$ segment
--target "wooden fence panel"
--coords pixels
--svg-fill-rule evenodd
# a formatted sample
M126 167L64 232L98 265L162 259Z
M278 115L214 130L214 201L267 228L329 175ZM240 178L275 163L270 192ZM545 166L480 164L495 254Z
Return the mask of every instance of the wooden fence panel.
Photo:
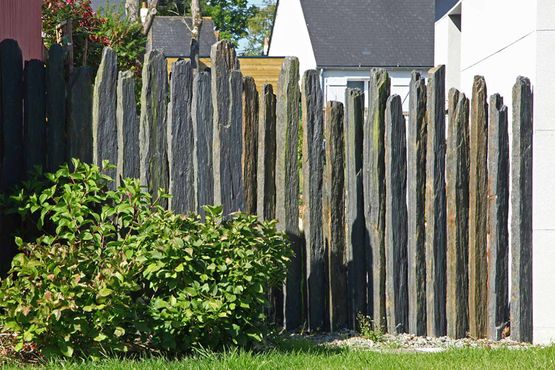
M347 89L346 96L345 149L345 186L346 250L349 306L349 328L355 329L357 314L366 314L368 309L367 304L367 268L370 251L367 246L364 217L362 161L363 163L363 135L365 100L365 96L363 92L357 89Z
M303 74L302 87L302 113L303 135L303 189L304 211L303 219L307 254L308 310L308 329L313 332L325 330L329 327L328 303L328 293L326 263L327 261L323 238L322 212L324 143L323 128L323 96L317 70L308 70Z
M386 201L385 206L385 244L386 266L386 303L387 325L389 333L404 333L408 327L408 298L407 275L407 214L406 191L407 164L406 153L406 138L405 119L403 115L402 101L399 95L392 95L388 100L386 105L384 142L385 150L384 160L385 166Z
M368 234L371 253L371 264L368 268L372 275L368 277L368 288L369 314L372 316L375 328L380 330L386 328L385 285L385 199L385 181L384 146L385 118L385 110L386 102L390 94L390 77L384 69L376 69L372 71L369 89L370 100L368 110L368 117L364 127L363 160L363 167L364 199L366 230Z
M24 131L23 135L24 139L24 148L25 172L27 175L37 166L44 169L46 164L46 68L44 63L38 59L25 62L24 75Z
M509 237L508 228L509 194L509 148L508 125L508 109L503 103L503 99L498 93L490 98L490 118L488 130L488 240L488 338L495 340L502 340L502 332L509 323L508 270Z
M195 179L194 174L194 134L192 118L192 109L193 70L191 62L182 60L173 63L170 84L170 101L168 107L168 134L169 190L172 196L169 200L169 208L175 212L182 214L196 212L197 208Z
M469 332L472 337L482 338L487 335L487 205L487 152L488 120L487 88L484 78L477 75L474 80L471 107L470 152L469 199Z
M347 272L345 242L345 161L344 136L344 111L343 104L338 102L328 102L326 106L324 131L325 143L325 153L323 185L323 224L325 248L328 254L329 278L330 330L334 331L346 328L348 323L348 303Z
M257 210L257 177L258 145L259 141L258 134L259 104L259 95L256 87L255 80L251 77L245 77L243 81L243 96L242 100L243 112L243 121L242 125L243 129L243 160L242 158L243 170L244 198L245 204L244 211L249 214L256 214Z
M87 163L93 163L93 134L92 119L93 87L91 81L90 67L78 67L72 71L68 85L68 97L67 112L68 118L67 127L68 133L67 138L68 142L67 146L68 152L67 160L70 161L73 157Z
M304 294L305 290L305 254L299 228L299 186L298 153L300 103L299 76L299 62L297 58L291 57L284 61L280 74L276 106L276 218L279 222L278 227L287 234L295 254L289 265L285 286L284 309L285 326L287 330L297 329L304 323L306 303Z
M167 104L167 75L166 64L163 54L157 51L151 51L145 55L145 60L143 67L141 102L140 129L139 133L140 141L140 181L147 188L155 199L159 196L158 190L163 188L167 191L169 183L169 175L167 155L167 124L166 120ZM161 198L160 205L167 207L167 200Z
M407 142L407 166L408 238L407 244L408 276L408 330L411 334L420 335L426 335L426 271L425 220L423 216L425 212L426 166L426 155L427 133L426 110L427 95L425 79L418 72L412 72L409 96L409 116Z
M132 71L127 71L123 72L119 72L117 87L117 109L116 113L117 127L118 152L117 169L117 179L118 183L123 178L140 178L139 133L139 122L137 112L135 93L135 78Z
M427 105L427 151L425 215L426 223L426 257L427 332L427 336L443 336L446 332L446 210L445 177L445 66L440 66L430 70L428 74Z
M93 162L101 167L103 160L108 160L111 164L116 165L118 156L117 137L116 110L117 102L116 98L118 71L117 70L117 55L111 48L105 47L103 51L101 62L96 75L93 96L93 109L92 113L93 135ZM116 173L116 169L111 169L105 173L115 179ZM115 182L110 186L115 189Z
M213 134L213 122L211 94L211 77L210 72L197 72L194 77L193 84L192 119L195 143L194 160L194 173L197 192L196 196L197 200L197 211L203 215L202 206L214 204L214 176L212 168L213 162L213 148L212 144Z
M60 165L64 163L67 157L66 122L66 91L65 68L65 51L62 46L55 44L50 47L47 66L47 115L48 119L47 130L47 170L52 172L57 170Z
M446 184L447 226L447 282L446 299L447 335L453 338L465 338L468 330L468 248L469 164L469 102L465 95L452 88L449 92L449 104L448 108L449 116L446 167Z
M511 331L511 339L518 341L533 342L533 312L532 253L533 233L532 224L533 186L533 95L530 80L519 76L513 88L512 157L511 184L511 205L512 210L511 223L511 299L510 313Z

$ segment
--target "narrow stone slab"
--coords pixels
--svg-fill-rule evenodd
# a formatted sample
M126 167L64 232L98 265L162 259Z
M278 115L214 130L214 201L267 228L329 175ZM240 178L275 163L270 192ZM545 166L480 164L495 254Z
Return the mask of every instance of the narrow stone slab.
M119 72L117 87L117 112L116 112L118 144L117 178L119 182L123 178L140 178L140 173L139 122L137 112L135 92L135 78L130 70L123 72Z
M384 136L385 150L386 213L385 222L386 286L387 327L390 334L407 332L408 324L408 298L407 275L407 214L406 191L407 164L406 153L406 130L401 97L397 95L392 95L387 102L385 114L385 132Z
M326 252L323 237L322 212L324 148L323 115L323 96L320 84L319 75L316 70L308 70L303 74L302 87L302 113L303 135L303 189L304 211L303 220L307 254L308 310L308 327L311 332L323 331L329 328L328 299L329 295L326 272Z
M446 168L447 226L447 286L446 295L447 335L453 338L465 338L468 331L468 247L469 167L469 102L465 95L452 88L449 92L449 104L448 109L449 115Z
M287 57L283 63L279 77L276 107L276 215L279 229L286 233L291 243L294 255L289 264L284 292L284 313L285 326L287 330L293 330L298 328L304 323L306 306L305 297L305 287L306 281L304 273L306 256L299 228L299 175L297 154L299 134L300 101L299 78L299 60L294 57Z
M28 176L36 166L45 169L46 161L46 68L44 63L38 59L25 62L24 75L24 134L25 172Z
M103 161L107 160L113 165L117 164L117 133L116 112L117 100L116 102L117 79L117 55L111 48L105 47L103 51L102 58L95 80L93 95L93 110L92 114L93 130L93 162L101 167ZM116 175L116 170L112 169L105 172L110 176L115 179ZM115 181L111 186L115 188Z
M524 77L518 77L513 89L513 107L511 169L511 206L512 210L511 221L511 294L510 307L511 339L526 342L533 342L533 285L532 264L533 242L532 236L533 192L533 95L530 80Z
M479 338L486 337L487 333L487 198L487 154L488 120L487 88L484 78L477 75L474 80L471 107L470 152L469 199L469 332L472 337Z
M259 97L254 78L250 77L245 77L243 81L243 97L242 101L243 107L243 161L243 180L244 186L245 212L249 214L257 214L257 188L258 146L259 142L258 135L259 103Z
M73 70L70 78L68 90L68 161L73 158L77 158L86 163L93 163L93 137L92 116L93 94L93 87L91 81L91 72L89 67L78 67Z
M427 117L428 125L427 129L426 182L425 216L426 224L426 276L427 316L427 335L439 337L446 334L446 205L445 182L445 66L441 65L428 71L427 102Z
M366 231L369 237L370 249L371 253L367 257L370 264L368 268L372 275L368 277L368 289L369 313L372 317L375 329L381 330L386 328L385 283L385 177L384 150L385 114L386 102L390 94L390 80L386 71L382 69L374 69L371 73L369 92L370 97L367 120L364 126L363 161L363 170L364 198Z
M197 209L200 214L203 214L202 206L214 204L214 175L212 170L213 156L212 150L213 130L213 122L211 94L211 74L207 71L195 73L193 84L192 121L195 140L194 163L194 171L197 193Z
M367 304L367 276L368 272L366 258L370 251L367 246L364 217L363 184L362 164L363 160L363 135L365 100L365 94L359 89L347 89L346 94L345 150L345 182L346 256L347 261L349 314L348 323L350 329L356 329L357 314L366 314L368 309Z
M276 96L273 92L273 88L271 84L266 84L261 97L258 127L258 143L257 154L258 158L257 167L257 213L260 220L272 220L276 218L276 181L275 177L276 171Z
M242 77L238 71L239 63L234 49L231 43L227 41L220 41L212 46L211 52L212 74L213 133L214 203L223 205L224 215L244 209L244 197L242 176Z
M426 154L427 134L426 111L427 95L425 79L417 72L412 71L409 96L409 116L407 141L407 177L408 239L407 243L408 277L408 297L409 301L408 326L409 333L421 336L426 334L426 258L425 235L425 220L423 216L425 212L426 173Z
M47 141L47 171L54 172L66 161L67 155L66 132L66 93L65 64L66 56L63 47L57 44L55 44L50 47L47 66Z
M325 155L324 180L323 223L325 247L328 253L329 273L330 330L334 331L347 328L348 322L347 261L346 257L345 232L345 158L344 135L344 109L342 103L333 101L326 104L324 133L325 141Z
M190 61L181 60L174 63L172 67L170 86L170 102L168 106L168 150L169 172L169 189L172 196L169 200L169 208L177 213L186 214L197 211L194 171L194 134L192 118L192 107L193 69Z
M509 200L509 148L508 125L508 109L503 103L503 98L498 94L494 94L490 99L490 119L488 129L488 338L495 340L502 340L502 332L509 323L508 270L509 237L508 226Z
M140 181L149 191L156 200L159 195L159 188L168 191L169 181L169 174L167 152L167 124L166 120L167 108L167 65L163 54L156 50L146 53L144 62L142 76L141 108L139 133L140 143ZM160 199L160 205L167 207L167 199Z

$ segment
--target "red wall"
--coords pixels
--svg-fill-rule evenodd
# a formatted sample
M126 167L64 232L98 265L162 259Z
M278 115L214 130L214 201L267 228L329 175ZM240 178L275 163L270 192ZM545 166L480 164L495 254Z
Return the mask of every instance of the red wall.
M43 48L41 30L41 0L0 0L0 40L8 38L17 40L23 53L24 60L35 59L43 59Z

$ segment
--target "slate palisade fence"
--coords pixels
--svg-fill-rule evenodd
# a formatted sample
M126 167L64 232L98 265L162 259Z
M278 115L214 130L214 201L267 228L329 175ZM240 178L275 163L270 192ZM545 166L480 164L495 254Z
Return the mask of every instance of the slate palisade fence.
M488 102L486 82L481 76L475 79L471 99L451 88L446 108L445 67L431 68L426 79L417 71L411 75L409 112L403 112L401 97L390 94L390 78L385 70L375 69L370 74L368 108L365 119L365 95L359 90L347 89L345 103L324 101L318 72L307 70L300 81L298 60L292 57L285 59L277 87L268 85L258 92L253 79L241 74L239 62L231 45L223 40L212 47L212 70L198 71L188 61L176 61L169 77L164 56L155 50L146 54L143 67L140 109L135 98L135 77L129 72L117 70L117 55L107 48L95 79L87 67L76 68L67 77L63 48L53 45L46 64L36 60L23 63L20 49L14 40L0 42L0 191L7 192L27 177L35 165L52 171L72 157L98 164L107 159L117 165L113 175L138 178L155 197L162 188L174 195L166 205L178 213L201 213L203 204L222 203L225 213L240 211L256 214L261 220L278 219L278 228L287 234L295 253L284 286L269 292L268 320L289 330L331 331L356 327L358 314L369 316L375 328L393 333L406 332L421 335L463 337L467 335L500 339L510 324L512 339L532 341L532 128L533 95L529 79L518 77L512 95L512 138L508 133L509 118L503 98L495 93ZM11 233L18 219L2 215L1 262L5 272L15 251ZM512 281L509 292L509 268Z

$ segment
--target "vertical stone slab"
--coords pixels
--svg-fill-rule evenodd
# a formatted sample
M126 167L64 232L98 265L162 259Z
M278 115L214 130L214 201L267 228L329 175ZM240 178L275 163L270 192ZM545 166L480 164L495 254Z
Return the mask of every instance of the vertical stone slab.
M368 281L368 291L369 313L373 319L375 328L380 330L386 328L385 284L385 177L384 151L385 114L386 102L390 94L390 79L386 71L382 69L375 69L371 72L368 115L364 128L363 159L363 174L365 215L366 231L369 237L370 249L368 270L369 274Z
M511 299L510 309L511 339L526 342L533 342L533 309L532 254L533 250L532 227L533 203L532 183L533 175L533 95L530 80L524 77L518 77L513 89L513 112L511 178L512 183L511 190Z
M266 84L260 99L260 108L258 125L257 172L257 213L260 220L272 220L276 218L276 113L276 97L271 84Z
M93 163L93 140L92 117L93 91L91 80L91 73L89 67L78 67L73 70L70 77L68 89L68 124L68 161L75 158L87 163Z
M447 226L447 284L446 297L447 335L453 338L465 338L468 330L468 247L469 165L469 102L465 95L452 88L449 92L449 102L448 109L449 115L446 168Z
M243 180L244 188L245 212L249 214L257 214L257 178L258 146L259 142L258 135L259 103L259 97L254 78L250 77L245 77L243 81L243 96L242 100L243 110L243 120L242 124L243 128L243 158L242 162L243 168Z
M193 84L192 121L195 141L194 162L194 172L197 192L196 196L197 200L197 211L202 215L202 207L206 205L212 205L214 202L214 176L212 167L213 145L212 147L213 133L213 122L211 94L211 76L209 71L195 73Z
M323 211L323 222L325 247L328 254L329 275L330 329L334 331L346 328L348 323L347 263L346 255L345 222L345 159L344 136L344 111L343 104L333 101L326 104L324 133L325 141L325 153L323 185L324 192Z
M169 208L175 212L183 214L195 212L197 208L194 172L194 134L192 118L192 107L193 69L190 61L181 60L173 63L170 84L170 101L168 107L168 133L169 191L172 196L169 200Z
M220 41L212 46L211 52L212 74L213 133L214 203L223 205L224 215L235 211L243 210L244 198L242 180L242 105L241 101L242 95L242 78L238 81L239 76L237 72L239 68L239 63L234 49L229 41Z
M110 47L104 47L102 55L102 59L96 75L93 94L93 110L92 114L93 120L93 162L101 167L103 160L108 160L111 164L116 165L118 156L117 137L116 109L117 103L116 99L117 81L118 74L117 69L117 55ZM105 173L115 179L116 175L116 169L111 169ZM110 185L115 188L115 182Z
M487 88L484 78L477 75L474 79L471 107L470 150L469 199L469 332L472 337L482 338L487 335L487 200L487 154L488 120Z
M446 334L446 205L445 182L445 66L442 65L431 69L428 73L427 102L427 123L426 188L425 209L426 231L426 276L427 316L427 335L439 337Z
M47 66L47 160L47 170L51 172L56 171L60 165L64 163L67 157L66 132L66 94L65 63L66 55L62 46L55 44L50 47Z
M167 124L166 120L167 108L167 68L165 59L162 53L156 50L146 53L144 62L142 76L141 108L139 133L140 143L140 181L149 191L156 200L159 195L159 189L168 190L169 180L169 174L167 154ZM167 199L160 199L160 205L167 207Z
M488 338L495 340L501 340L503 330L509 323L508 271L509 267L508 259L509 245L508 220L509 206L509 148L508 125L508 109L503 103L503 99L498 93L490 97L490 118L488 130L488 245Z
M323 237L322 212L324 148L323 115L323 94L320 86L319 75L316 70L308 70L303 74L302 86L303 161L303 189L304 211L303 220L307 254L308 310L308 327L310 331L315 332L325 330L329 327L327 274L326 267L326 252Z
M119 72L117 87L117 109L116 113L117 129L118 154L117 167L117 180L119 184L122 178L140 178L139 133L139 123L137 111L135 92L135 78L131 71L124 72Z
M31 60L26 62L25 61L24 78L24 147L25 173L28 175L37 166L45 170L46 160L46 71L45 64L39 60Z
M385 132L384 136L385 150L386 215L385 220L386 285L387 328L389 333L401 333L406 332L408 325L408 298L407 275L407 212L406 183L407 171L405 119L403 115L402 101L399 95L392 95L387 101L385 116Z
M409 310L408 317L408 330L411 334L426 335L426 258L425 235L425 202L426 180L426 155L427 133L426 110L427 96L425 79L417 72L412 71L409 96L409 116L407 141L407 185L408 231L407 250L408 272L408 306Z
M351 329L356 329L356 319L358 314L366 314L368 309L367 304L367 273L366 254L371 252L367 247L364 218L363 183L362 165L363 159L363 135L365 100L365 94L359 89L347 89L346 94L345 150L345 194L346 247L348 291L349 312L348 323Z
M283 63L279 77L276 107L276 217L279 229L287 234L292 246L294 255L289 264L284 292L284 314L285 326L287 330L293 330L298 328L304 323L305 301L304 296L306 280L304 274L305 254L299 228L299 175L298 152L300 106L299 71L299 60L294 57L287 57Z

